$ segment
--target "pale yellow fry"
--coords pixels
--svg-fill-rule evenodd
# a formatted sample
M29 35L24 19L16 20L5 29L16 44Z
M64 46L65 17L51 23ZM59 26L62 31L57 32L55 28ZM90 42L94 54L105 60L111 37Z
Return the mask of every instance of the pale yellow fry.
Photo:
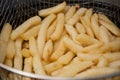
M99 28L98 20L98 16L95 12L91 17L91 27L94 34L97 39L101 39L99 37L99 30L98 32Z
M65 17L65 22L67 22L74 14L76 10L76 6L71 6L69 10L66 12Z
M50 74L50 73L63 67L62 64L61 64L57 62L53 62L51 63L44 66L44 67L47 73Z
M74 15L67 21L67 24L74 25L79 21L79 16L83 16L85 13L87 9L85 8L82 8L78 9Z
M85 47L81 49L80 48L80 52L88 52L92 50L100 48L103 44L103 42L98 42L98 43Z
M118 70L119 69L110 68L104 67L106 68L92 68L85 71L76 75L75 77L78 78L88 78L102 75L105 75L117 72Z
M98 17L99 19L112 24L115 25L106 15L102 13L98 13Z
M75 42L76 40L75 39L78 34L76 30L72 25L66 24L65 23L65 28L67 32L72 38Z
M63 77L74 77L77 73L82 71L93 65L94 64L90 61L82 61L84 62L77 61L79 62L75 62L65 66L62 68L54 72L52 72L52 76Z
M99 31L99 39L105 43L111 42L110 41L109 31L104 27L104 26L100 26Z
M84 60L97 62L102 55L97 53L88 54L82 53L77 53L77 57L81 60Z
M118 27L115 25L114 25L111 23L106 22L102 20L99 20L100 24L101 24L107 28L110 32L117 36L120 36L120 31L119 27Z
M9 39L8 45L7 48L6 57L10 59L14 59L13 58L15 55L16 51L15 47L16 49L15 44L15 42L13 40Z
M90 19L93 13L93 9L91 8L89 8L86 12L84 17L83 17L87 25L90 27Z
M16 53L14 59L14 68L20 70L22 70L23 60L21 51L22 45L23 40L21 38L17 38L19 39L16 39L15 43L16 49Z
M36 74L45 75L46 74L43 67L41 60L39 55L34 55L33 60L33 70L35 73Z
M32 57L27 57L29 58L25 58L24 61L24 67L23 71L27 72L32 73L32 69L33 59Z
M109 64L109 67L113 68L117 68L120 69L120 60L116 61L114 61Z
M78 32L81 33L86 33L86 31L84 27L81 23L77 22L79 23L76 23L75 27Z
M55 18L57 16L54 14L52 14L48 16L42 21L40 28L40 29L37 40L38 48L39 53L41 58L42 58L43 51L46 39L47 34L47 30L49 26Z
M5 41L1 41L0 39L0 63L3 63L5 59L7 47L7 43Z
M35 16L30 18L20 25L13 31L11 35L11 39L14 40L20 36L22 34L28 29L31 27L33 27L35 25L39 24L41 22L41 18L39 16Z
M64 29L64 14L63 13L59 13L57 16L57 21L56 28L54 32L51 36L50 38L53 40L57 40L60 39L62 33Z
M36 41L34 37L31 37L29 40L29 46L30 52L32 56L39 55L40 56L40 54L39 54L37 45Z
M55 6L45 9L43 9L38 12L39 16L47 16L51 14L58 13L64 10L66 6L66 2L65 1Z
M56 26L57 22L56 18L54 21L50 26L47 31L47 40L49 40L49 39L52 34L53 33L54 33Z
M6 42L8 42L12 28L12 27L9 23L5 23L3 26L3 27L0 34L0 40L2 40Z
M32 79L28 77L24 77L23 75L22 80L32 80Z
M86 46L98 43L98 40L85 34L80 34L78 35L77 35L75 39L80 42L83 46Z
M68 52L64 55L60 57L57 61L62 64L65 65L63 64L68 64L72 59L75 55L75 54L69 51L70 52Z
M30 51L28 50L30 49L23 48L22 51L22 56L26 58L30 57L31 55Z
M66 49L63 43L63 39L62 38L57 48L52 54L50 58L51 61L55 61L61 56L65 53Z
M101 56L99 59L97 66L98 67L108 67L109 62L108 61L105 57Z
M82 49L82 46L76 43L72 40L70 38L64 37L63 41L66 48L67 48L74 53L80 52L80 49Z
M53 51L53 44L52 40L48 40L45 45L43 53L43 59L47 62L49 62L49 58L51 55Z
M40 29L40 24L30 29L26 32L21 35L21 37L25 40L29 40L30 37L36 37L37 36Z
M80 61L79 57L76 56L76 57L72 59L71 63L77 62Z
M71 6L70 5L66 5L66 6L63 12L65 15L67 13Z
M81 15L80 18L82 24L85 28L86 32L90 37L94 37L92 30L90 26L89 24L88 26L88 24ZM88 18L87 17L87 19L88 19Z
M120 60L120 52L113 52L111 53L107 53L102 55L110 62L114 62L112 61Z
M12 59L10 59L6 58L4 64L10 67L14 66L13 65L13 63Z

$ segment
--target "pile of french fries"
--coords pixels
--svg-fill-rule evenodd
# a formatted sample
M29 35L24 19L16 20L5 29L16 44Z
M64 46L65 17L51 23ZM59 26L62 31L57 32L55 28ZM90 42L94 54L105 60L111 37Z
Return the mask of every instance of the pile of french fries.
M0 40L0 62L10 67L27 72L32 73L43 75L47 75L57 77L81 78L92 77L107 74L113 73L117 71L120 71L120 29L105 15L101 13L93 13L93 9L91 8L88 9L83 7L80 7L80 5L76 4L72 6L66 5L66 1L61 3L53 7L45 9L43 9L38 12L39 16L34 16L30 18L20 25L14 30L12 30L12 26L8 23L5 23L2 30L1 29ZM30 80L30 78L24 78L26 77L21 78L20 75L18 79L26 80ZM17 78L14 75L15 79Z

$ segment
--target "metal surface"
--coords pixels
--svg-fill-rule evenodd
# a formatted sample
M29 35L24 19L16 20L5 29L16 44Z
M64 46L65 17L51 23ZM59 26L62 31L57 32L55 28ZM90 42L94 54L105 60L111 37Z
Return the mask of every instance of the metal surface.
M0 0L0 30L1 30L4 23L8 22L13 26L13 30L14 29L23 22L27 19L38 14L38 10L49 7L53 6L59 3L65 1L63 0ZM69 5L72 5L78 3L82 6L81 7L93 8L94 10L94 12L101 12L107 15L115 24L119 26L120 22L120 9L119 4L120 6L120 0L66 0ZM8 77L8 73L17 74L23 76L31 77L35 79L35 78L38 79L49 79L53 80L58 79L64 79L62 78L58 78L46 76L39 75L23 72L6 66L0 63L0 74L1 78L5 80L10 80L6 77ZM118 80L120 79L118 76L120 76L120 72L116 73L108 75L100 76L88 79L80 79L83 80L103 80L112 79L112 80L116 78L117 76L118 78ZM65 77L64 80L67 80ZM70 80L69 77L68 80ZM103 2L108 2L106 3ZM74 80L76 80L75 78Z

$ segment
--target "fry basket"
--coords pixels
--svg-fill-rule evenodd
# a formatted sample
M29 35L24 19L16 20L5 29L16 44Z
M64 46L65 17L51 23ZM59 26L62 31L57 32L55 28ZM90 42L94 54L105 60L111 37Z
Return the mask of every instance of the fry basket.
M0 0L0 32L2 28L4 24L4 23L9 22L12 26L14 30L18 25L19 25L29 18L33 16L38 15L38 10L54 6L58 4L59 3L63 2L64 0ZM66 1L68 5L80 4L81 7L92 8L94 12L100 12L105 14L106 15L120 28L120 0L65 0ZM25 77L31 78L31 80L63 80L120 80L120 72L118 72L111 74L102 76L87 78L82 79L74 78L61 78L46 76L34 74L29 73L17 70L9 67L1 63L0 64L0 80L9 80L13 80L11 76L10 75L10 74L18 76L18 78L15 80L20 80L19 77ZM11 79L9 78L11 77Z

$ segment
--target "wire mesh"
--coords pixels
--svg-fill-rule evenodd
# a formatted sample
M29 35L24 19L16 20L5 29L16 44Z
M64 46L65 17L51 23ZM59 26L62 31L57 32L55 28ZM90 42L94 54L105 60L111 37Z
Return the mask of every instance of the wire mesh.
M54 6L55 5L64 1L64 0L4 0L0 0L0 30L1 30L3 25L5 24L3 23L9 22L12 26L14 30L18 25L19 25L29 18L38 14L38 10ZM94 12L101 12L108 16L114 23L120 27L119 25L120 23L120 7L116 5L106 3L98 1L94 0L65 0L67 3L67 4L72 5L77 4L75 3L80 4L81 7L92 8L93 8ZM112 79L113 80L118 80L116 79L120 80L120 76L119 78L120 73L116 74L109 76L104 77L106 78L102 78L99 80L108 80ZM5 70L1 70L0 68L0 75L1 77L1 73L3 78L4 77L3 74L6 74L7 71ZM6 73L2 73L3 72L4 72Z

